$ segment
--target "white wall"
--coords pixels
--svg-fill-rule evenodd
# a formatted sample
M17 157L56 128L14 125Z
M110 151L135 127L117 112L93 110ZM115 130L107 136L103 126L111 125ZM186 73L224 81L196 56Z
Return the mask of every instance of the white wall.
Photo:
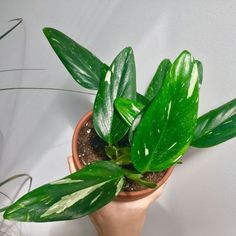
M36 0L32 1L0 0L0 34L11 25L7 20L19 17L24 18L24 25L18 28L7 37L0 41L0 69L17 68L43 68L43 71L32 71L0 73L0 87L29 86L49 86L79 89L52 50L43 35L41 29L46 26L54 27L66 33L88 48L104 61L110 63L117 53L125 46L132 46L136 57L138 88L143 93L161 58L168 57L173 60L182 50L187 49L204 63L204 82L201 89L200 110L201 114L234 98L236 94L236 2L232 0L200 0L196 1L178 0L141 1L77 0L66 1L58 0L44 1ZM0 154L0 178L3 179L15 173L30 172L34 179L34 187L68 173L65 157L71 153L71 139L74 126L79 118L92 107L93 96L41 91L17 91L12 92L0 92ZM213 148L201 150L191 149L184 158L184 164L176 168L162 198L152 206L149 212L143 235L178 236L229 236L236 235L236 156L235 139ZM85 218L71 222L47 224L23 224L23 233L32 236L96 235L89 221Z

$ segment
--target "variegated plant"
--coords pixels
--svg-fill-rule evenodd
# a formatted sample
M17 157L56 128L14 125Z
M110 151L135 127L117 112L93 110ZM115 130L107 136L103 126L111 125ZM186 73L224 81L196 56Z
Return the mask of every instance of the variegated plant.
M64 178L45 185L36 189L22 197L5 211L4 218L13 220L42 222L75 219L91 213L102 207L114 199L122 189L127 178L149 188L157 188L156 184L143 179L143 174L147 172L159 172L179 163L182 156L190 146L202 148L216 145L236 136L236 99L198 118L197 114L198 110L199 90L203 75L201 62L197 60L187 51L183 51L172 64L167 58L161 62L144 96L138 93L136 89L136 79L134 55L132 49L128 47L121 51L109 67L86 49L59 31L51 28L44 28L44 33L56 53L76 82L88 89L98 90L94 104L93 113L93 122L96 132L107 144L105 150L108 161L99 161L86 166L81 170ZM125 137L130 143L122 147L119 141ZM126 165L133 166L133 170L128 169Z

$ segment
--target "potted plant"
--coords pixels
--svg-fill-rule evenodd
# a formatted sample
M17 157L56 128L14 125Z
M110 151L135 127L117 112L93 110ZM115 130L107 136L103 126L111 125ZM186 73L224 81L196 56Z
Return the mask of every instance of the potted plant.
M73 155L78 171L64 178L42 186L25 195L5 210L4 217L11 220L43 222L75 219L89 214L102 207L114 199L125 200L131 195L131 200L142 197L159 187L168 177L176 164L181 163L181 158L190 146L201 148L211 147L236 136L236 98L229 102L197 118L199 94L199 89L202 82L202 63L194 58L188 51L183 51L172 64L167 58L161 62L144 96L136 92L135 62L132 49L128 47L121 51L108 67L90 52L59 31L47 27L43 31L57 55L75 80L79 84L88 89L98 90L92 111L85 115L76 127L73 140Z

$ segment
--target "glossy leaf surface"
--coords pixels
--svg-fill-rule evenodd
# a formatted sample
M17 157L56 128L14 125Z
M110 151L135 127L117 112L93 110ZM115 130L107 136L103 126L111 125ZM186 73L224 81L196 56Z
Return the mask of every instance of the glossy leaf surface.
M128 139L130 144L132 144L133 137L137 127L139 124L142 117L145 112L145 111L147 108L146 106L137 116L134 120L132 124L131 125L130 130L129 128Z
M193 139L191 145L195 147L204 148L213 146L219 144L228 140L236 136L236 99L233 100L205 114L198 119L197 126L195 130Z
M114 146L105 146L105 152L106 154L111 160L116 159L117 155L118 155L118 151L116 147Z
M133 52L131 48L124 48L114 60L107 72L105 76L100 82L99 89L95 100L93 112L93 123L96 131L99 136L105 141L110 144L115 144L125 135L128 130L128 127L119 115L114 106L114 102L116 98L123 97L132 99L136 99L136 83L135 64L134 59Z
M121 191L124 181L122 170L116 165L106 161L99 161L85 167L81 170L62 179L43 186L36 189L25 195L7 209L4 215L5 219L20 221L24 221L45 222L52 221L69 220L78 218L88 214L102 207L108 203Z
M142 94L136 93L136 101L143 104L143 105L147 105L149 102L149 100L144 96Z
M131 153L132 162L136 169L141 172L156 171L164 170L168 168L179 160L189 146L195 127L197 119L198 101L198 91L199 89L197 65L190 53L186 51L183 51L173 64L171 68L167 79L165 79L163 85L158 94L153 100L150 105L144 113L135 131L132 142Z
M198 60L196 60L197 65L198 69L198 71L199 83L202 84L203 78L203 68L202 63Z
M115 101L115 107L123 119L129 127L131 126L134 120L144 107L144 105L143 104L129 99L123 98L117 98Z
M110 146L106 146L105 149L106 154L111 160L112 158L113 163L117 164L118 165L126 165L131 163L130 152L130 147L120 147Z
M61 32L55 29L51 28L44 28L43 31L53 49L64 65L77 83L86 88L91 89L98 89L100 79L104 76L105 72L106 72L107 66L103 63L94 55L90 51L83 47L67 36Z
M127 165L131 163L131 160L130 153L125 153L127 154L124 154L118 157L115 162L117 165Z
M162 86L164 79L166 78L169 71L171 67L171 63L169 59L164 59L160 64L158 67L156 72L152 80L149 85L145 94L145 96L148 100L152 100L158 93L159 91Z

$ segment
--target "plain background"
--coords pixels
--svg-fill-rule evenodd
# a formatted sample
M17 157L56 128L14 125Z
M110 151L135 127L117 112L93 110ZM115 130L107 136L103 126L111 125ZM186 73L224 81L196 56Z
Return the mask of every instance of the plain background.
M132 46L136 59L138 90L144 92L161 59L166 58L174 59L182 50L187 49L204 64L204 79L201 91L199 115L234 98L236 94L236 0L205 0L191 1L183 0L147 1L89 0L85 1L73 0L68 1L56 0L45 1L37 0L32 1L0 0L0 35L13 24L7 21L21 16L25 23L0 42L0 70L15 68L31 68L44 69L39 71L7 72L0 73L0 87L34 86L66 88L83 90L72 79L48 44L42 32L42 27L49 26L59 29L89 49L105 62L109 64L120 50L127 46ZM17 173L30 173L33 177L33 187L61 177L68 174L66 156L71 153L71 140L74 127L82 115L91 108L94 96L58 92L38 91L10 91L0 93L0 178L3 179ZM184 164L177 166L162 197L150 209L143 234L145 236L157 235L162 236L231 236L236 234L236 155L235 138L226 143L210 149L190 149L183 159ZM57 236L96 235L94 230L86 217L75 221L43 224L19 224L25 236Z

